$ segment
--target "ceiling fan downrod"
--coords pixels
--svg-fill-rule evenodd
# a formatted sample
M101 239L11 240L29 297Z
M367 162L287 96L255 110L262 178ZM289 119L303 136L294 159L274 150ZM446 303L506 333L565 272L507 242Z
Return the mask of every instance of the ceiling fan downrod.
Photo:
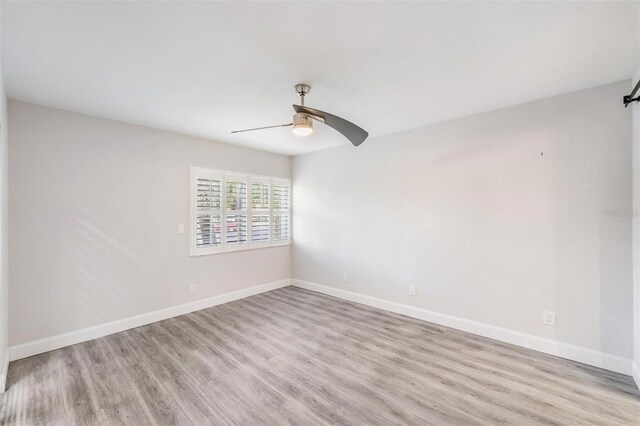
M304 97L309 93L311 88L309 85L305 84L296 84L295 87L296 92L298 93L301 98L301 105L304 106Z

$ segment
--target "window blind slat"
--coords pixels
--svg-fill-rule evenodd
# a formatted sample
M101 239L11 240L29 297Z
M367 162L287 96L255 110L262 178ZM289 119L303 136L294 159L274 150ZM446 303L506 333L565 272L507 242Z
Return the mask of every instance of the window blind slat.
M227 179L226 184L226 207L228 210L239 211L246 211L248 199L247 194L247 182L238 180Z
M290 237L290 216L287 212L287 214L274 214L273 221L273 237L274 241L287 241Z
M252 215L251 230L252 234L252 242L258 242L269 241L270 235L270 230L269 215Z
M196 193L196 206L198 211L211 210L219 210L221 207L221 195L222 183L220 179L201 177L197 178Z
M247 215L233 214L227 214L226 219L226 238L225 240L227 244L235 244L235 245L247 243L248 231L248 219Z
M196 217L196 246L199 248L218 246L221 244L221 216L218 214L211 214L203 215L201 214Z
M268 183L258 182L253 182L252 185L251 198L252 196L252 210L270 210L270 186Z
M273 184L273 207L274 211L288 211L290 207L290 191L289 186L278 184Z

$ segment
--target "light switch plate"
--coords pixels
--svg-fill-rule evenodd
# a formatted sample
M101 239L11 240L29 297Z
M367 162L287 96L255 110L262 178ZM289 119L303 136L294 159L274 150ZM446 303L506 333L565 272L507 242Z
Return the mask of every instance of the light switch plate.
M178 224L177 227L177 233L180 234L184 234L185 232L185 228L184 224Z

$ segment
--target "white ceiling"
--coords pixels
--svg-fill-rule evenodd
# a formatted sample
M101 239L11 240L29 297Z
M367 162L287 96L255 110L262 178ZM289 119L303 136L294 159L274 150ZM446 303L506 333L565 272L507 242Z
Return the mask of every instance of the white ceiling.
M11 98L88 114L286 154L298 154L349 142L331 129L316 123L316 132L307 138L296 137L286 128L234 135L228 133L234 129L291 122L292 104L299 102L292 86L301 81L313 85L306 104L347 118L377 136L632 77L638 62L638 4L634 2L433 3L221 2L97 2L75 3L43 2L2 2L2 32L3 69L8 93Z

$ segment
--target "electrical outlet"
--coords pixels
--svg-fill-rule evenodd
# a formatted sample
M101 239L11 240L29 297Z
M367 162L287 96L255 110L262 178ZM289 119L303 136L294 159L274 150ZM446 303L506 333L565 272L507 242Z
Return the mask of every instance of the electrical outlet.
M556 316L555 312L549 311L544 311L543 314L543 324L551 326L555 326L556 320Z
M346 283L348 283L350 279L350 274L346 272L343 275L343 281Z
M184 224L178 224L177 227L177 233L180 234L184 234L185 232L185 228Z
M418 295L417 294L417 287L414 285L409 285L409 295L414 296Z
M191 284L189 287L189 294L195 294L196 292L196 286L195 284Z

